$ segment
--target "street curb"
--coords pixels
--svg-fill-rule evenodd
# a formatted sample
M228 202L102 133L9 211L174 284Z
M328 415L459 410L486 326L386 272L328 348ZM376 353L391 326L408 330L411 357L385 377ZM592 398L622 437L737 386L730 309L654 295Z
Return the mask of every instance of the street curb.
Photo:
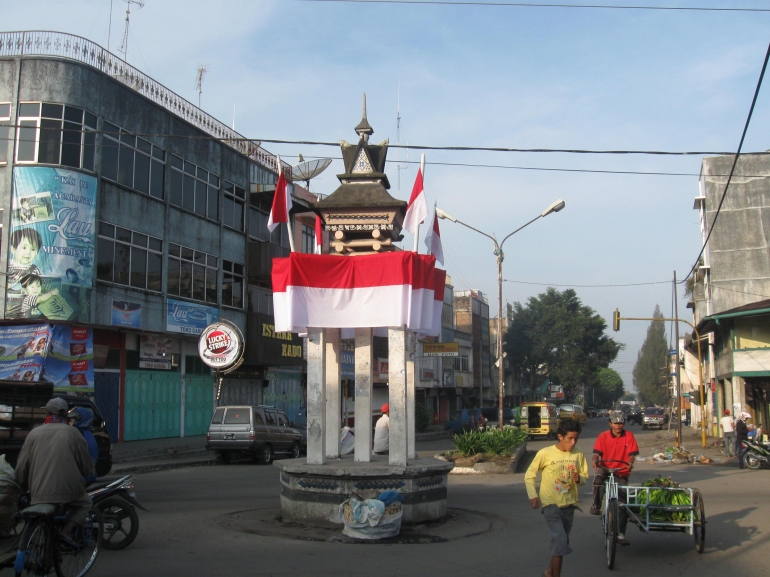
M201 459L178 462L173 461L160 463L156 461L146 461L142 464L138 464L130 466L120 466L119 464L111 469L110 475L119 475L131 473L136 474L155 472L173 469L204 466L212 466L216 463L213 457L208 459Z
M430 441L451 438L449 434L445 431L436 431L438 432L422 433L415 433L415 441Z

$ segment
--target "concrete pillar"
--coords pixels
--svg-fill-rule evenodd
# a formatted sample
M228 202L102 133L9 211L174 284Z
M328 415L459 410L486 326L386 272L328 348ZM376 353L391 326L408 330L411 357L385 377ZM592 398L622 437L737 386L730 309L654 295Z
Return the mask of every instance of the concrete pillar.
M355 444L354 460L358 462L371 462L373 441L372 436L372 390L373 374L372 351L372 328L356 328L355 333Z
M407 454L409 459L416 459L415 436L415 382L418 377L415 373L415 365L414 358L416 354L416 335L411 331L406 331L407 348L405 356L407 381L406 394L407 434Z
M317 329L308 332L307 386L307 431L308 435L307 444L307 463L321 465L325 463L326 409L325 378L325 351L323 330Z
M389 371L389 403L390 407L389 422L390 429L389 436L389 464L406 466L408 450L407 446L406 365L406 354L405 329L388 329L389 351L388 355Z
M341 406L340 337L340 328L324 328L325 340L324 344L325 354L325 376L326 410L326 457L333 459L339 458L340 454Z

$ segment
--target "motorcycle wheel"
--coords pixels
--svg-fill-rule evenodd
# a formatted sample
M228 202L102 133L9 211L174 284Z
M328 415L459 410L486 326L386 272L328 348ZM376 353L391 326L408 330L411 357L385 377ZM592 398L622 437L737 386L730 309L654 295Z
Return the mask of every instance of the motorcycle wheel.
M748 452L744 457L744 465L750 469L756 470L761 467L761 461L754 455Z
M103 524L103 548L110 550L120 550L132 543L138 534L139 526L139 519L134 507L125 499L118 497L109 497L95 504L96 508L101 512Z

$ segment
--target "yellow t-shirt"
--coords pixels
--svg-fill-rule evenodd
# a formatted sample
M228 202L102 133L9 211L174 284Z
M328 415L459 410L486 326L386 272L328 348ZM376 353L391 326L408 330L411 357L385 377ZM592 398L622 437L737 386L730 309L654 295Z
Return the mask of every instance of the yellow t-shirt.
M577 447L570 452L561 451L555 445L539 450L525 474L525 482L529 499L539 497L543 507L554 504L562 508L579 503L578 486L586 483L588 478L588 467L584 454ZM573 469L577 471L580 477L579 484L571 481L571 473ZM541 472L540 492L538 496L535 484L537 472Z

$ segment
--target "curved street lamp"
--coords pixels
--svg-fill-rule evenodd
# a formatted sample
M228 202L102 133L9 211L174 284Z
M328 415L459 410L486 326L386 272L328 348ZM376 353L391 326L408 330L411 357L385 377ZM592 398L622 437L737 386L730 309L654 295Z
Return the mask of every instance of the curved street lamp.
M499 397L498 402L498 425L501 431L504 425L503 413L504 391L503 343L502 322L502 265L504 258L502 247L506 240L513 235L537 220L552 213L561 211L565 206L565 202L560 199L551 204L539 215L507 235L498 243L496 236L488 234L455 218L440 208L436 207L436 214L439 218L460 224L485 236L493 241L495 248L494 253L497 258L498 280L498 349L497 353ZM483 404L483 382L480 388L480 395L479 404Z

